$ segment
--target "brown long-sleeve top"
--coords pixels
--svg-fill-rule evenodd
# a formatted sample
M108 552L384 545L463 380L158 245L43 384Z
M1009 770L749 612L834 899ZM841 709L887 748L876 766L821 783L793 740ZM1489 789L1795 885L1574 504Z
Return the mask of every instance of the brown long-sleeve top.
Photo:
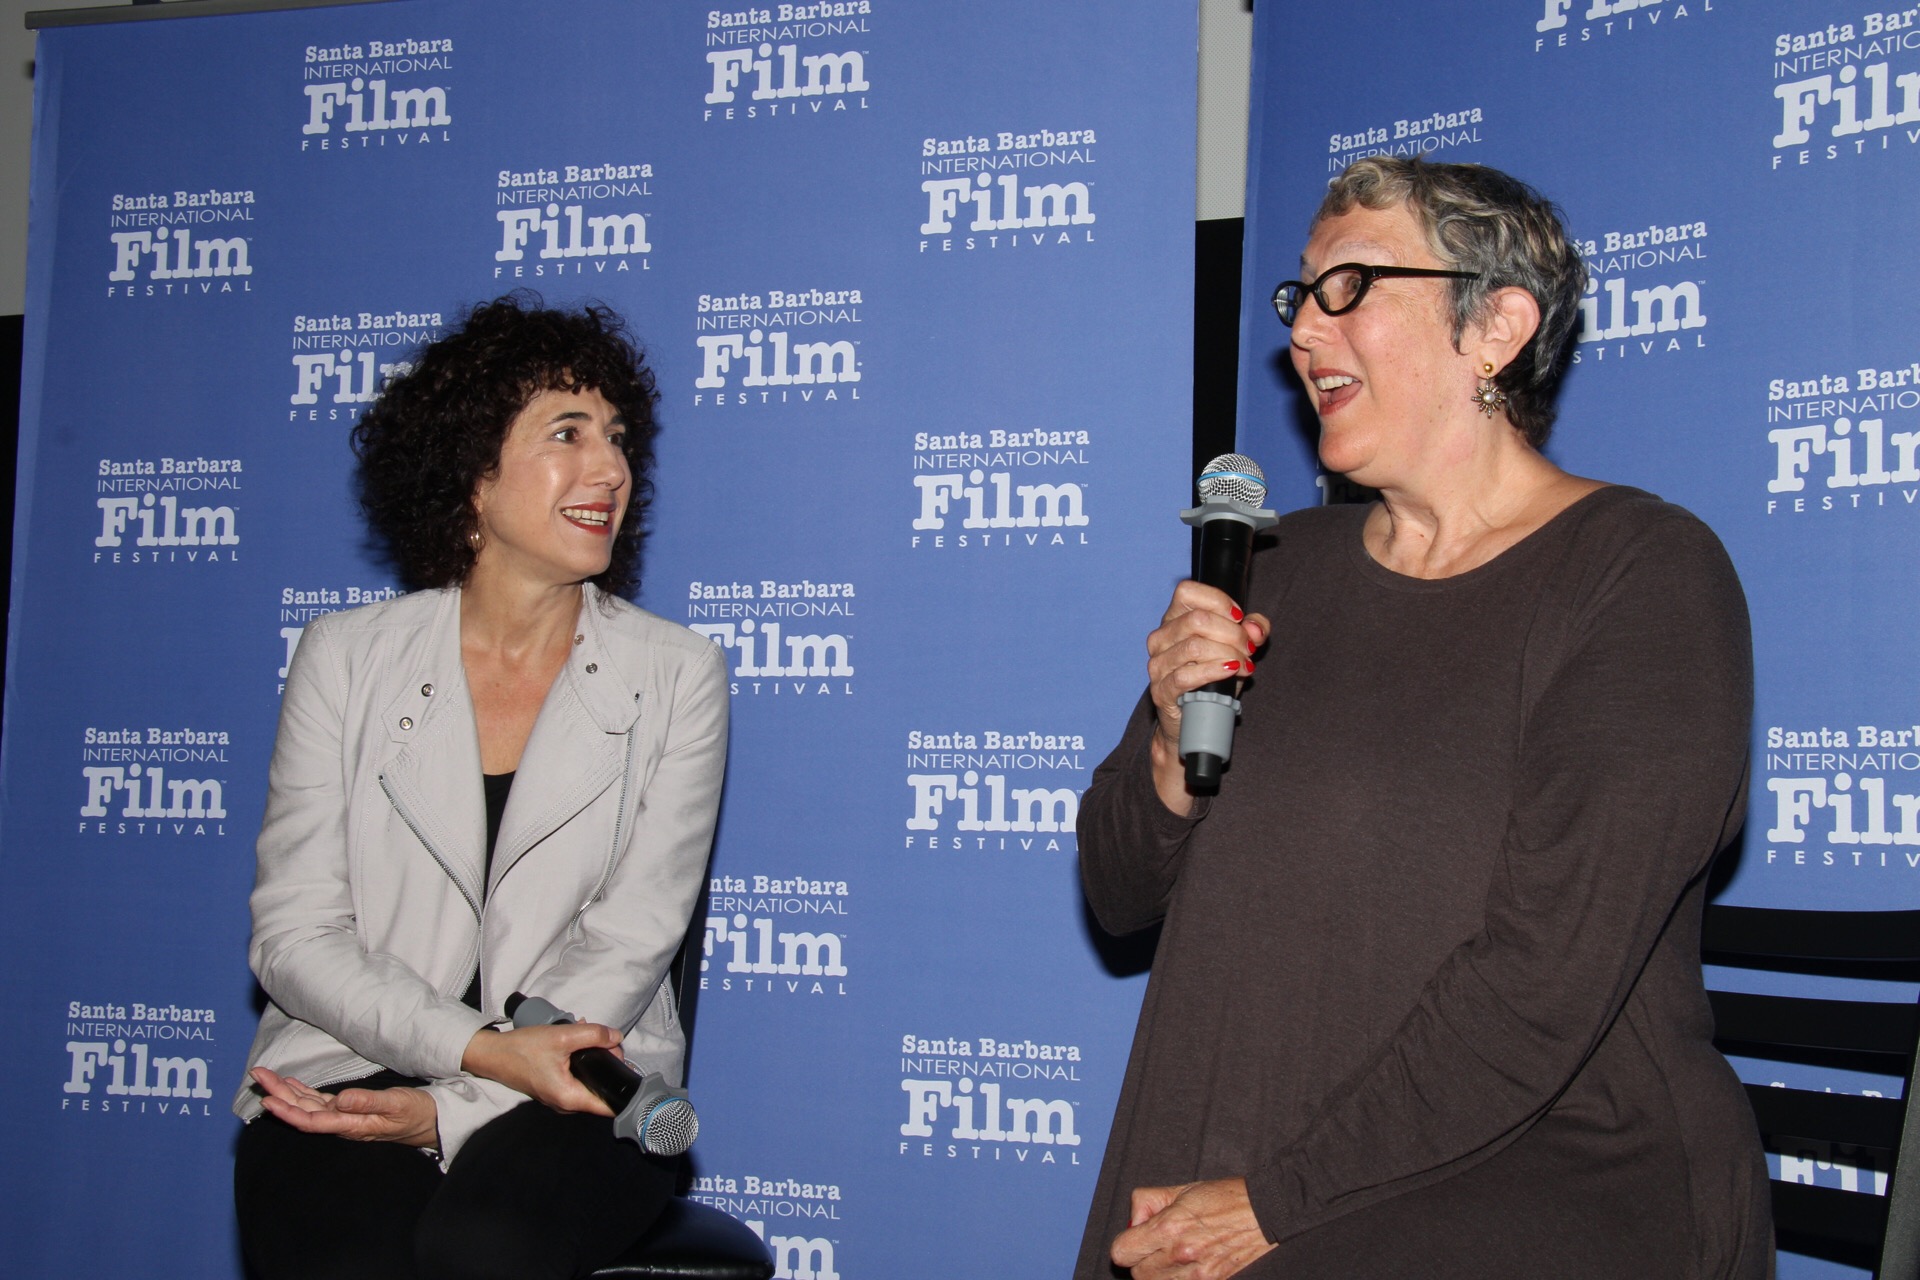
M1361 544L1366 507L1315 508L1283 519L1273 549L1259 552L1246 606L1273 620L1219 796L1181 818L1157 799L1148 759L1153 712L1144 701L1085 796L1078 825L1084 890L1103 927L1120 934L1165 921L1075 1276L1111 1277L1106 1248L1126 1223L1132 1188L1244 1175L1261 1228L1279 1247L1242 1274L1257 1277L1763 1277L1772 1271L1765 1169L1748 1104L1711 1038L1697 950L1706 867L1743 821L1752 664L1744 597L1719 541L1691 515L1633 488L1598 489L1487 565L1441 581L1405 578L1374 563Z

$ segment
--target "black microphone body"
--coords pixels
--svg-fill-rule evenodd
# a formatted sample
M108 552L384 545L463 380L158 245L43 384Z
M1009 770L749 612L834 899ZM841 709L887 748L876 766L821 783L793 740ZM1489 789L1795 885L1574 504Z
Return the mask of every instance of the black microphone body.
M643 1074L605 1048L575 1050L569 1057L569 1069L576 1079L614 1112L614 1136L631 1140L651 1155L672 1157L685 1153L699 1133L699 1120L683 1089L672 1087L659 1073ZM515 992L505 1001L505 1011L517 1028L573 1022L574 1018L542 998Z
M1196 581L1222 591L1243 607L1250 578L1252 546L1255 531L1252 525L1230 517L1202 517ZM1203 687L1206 691L1232 694L1237 680L1226 678Z
M604 1047L576 1050L569 1058L569 1068L574 1077L619 1115L638 1092L642 1077Z
M1277 522L1275 513L1260 506L1267 491L1259 466L1243 455L1231 454L1215 458L1202 472L1198 484L1202 505L1182 513L1182 520L1201 531L1196 581L1224 592L1238 604L1243 604L1249 584L1254 533ZM1183 695L1180 752L1184 763L1187 788L1196 795L1217 793L1226 762L1230 759L1235 722L1241 708L1236 696L1239 680L1230 676Z

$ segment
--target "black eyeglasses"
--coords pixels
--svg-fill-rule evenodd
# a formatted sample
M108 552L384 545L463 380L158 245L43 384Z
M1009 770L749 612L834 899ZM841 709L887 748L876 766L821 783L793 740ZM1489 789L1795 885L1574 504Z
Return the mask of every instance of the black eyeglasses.
M1300 281L1284 281L1277 287L1272 297L1272 303L1282 323L1292 326L1308 295L1313 296L1326 316L1337 316L1352 311L1362 302L1373 281L1384 278L1426 278L1479 279L1479 273L1355 263L1343 263L1327 269L1311 284Z

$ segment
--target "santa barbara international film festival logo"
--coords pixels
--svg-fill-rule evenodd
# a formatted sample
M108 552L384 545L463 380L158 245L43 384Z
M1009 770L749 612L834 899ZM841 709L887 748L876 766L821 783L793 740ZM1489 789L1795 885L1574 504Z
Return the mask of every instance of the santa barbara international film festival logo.
M905 1120L898 1126L897 1155L904 1157L984 1164L1070 1167L1080 1165L1079 1100L1083 1054L1078 1044L1034 1040L1023 1035L1004 1038L998 1033L968 1037L903 1033L898 1042Z
M955 731L908 730L906 741L908 807L905 849L1008 852L1075 851L1075 823L1088 769L1084 734L1015 729L972 728Z
M301 56L301 76L303 99L300 150L312 154L359 151L373 148L422 149L453 141L448 82L453 62L453 41L449 38L420 38L410 35L393 38L383 32L380 37L331 45L305 45Z
M686 1197L716 1208L737 1218L764 1241L775 1258L774 1280L842 1280L836 1262L837 1237L809 1233L835 1231L843 1220L845 1198L838 1184L733 1173L709 1173L694 1177Z
M860 400L862 373L856 327L862 323L863 292L858 288L770 288L732 293L701 294L696 303L695 325L700 371L694 382L693 404L697 407L780 405L826 405Z
M1702 219L1609 229L1587 239L1576 233L1571 242L1586 264L1588 277L1581 302L1574 363L1619 361L1632 357L1670 354L1704 348L1707 317L1703 304L1704 280L1697 274L1708 255L1708 226Z
M1825 873L1920 873L1920 724L1873 725L1815 723L1767 726L1762 735L1761 770L1764 786L1756 788L1750 828L1763 840L1765 866Z
M1086 547L1090 528L1085 477L1092 445L1090 431L1083 429L993 429L942 434L916 432L912 438L911 484L914 493L909 548L916 551L989 554Z
M1094 179L1088 175L1098 156L1098 138L1094 128L1053 129L1042 127L1029 132L1001 131L922 139L918 155L925 216L918 226L920 254L997 250L1037 252L1063 247L1095 243Z
M318 586L308 585L300 587L282 586L277 599L278 636L282 658L276 674L277 680L276 693L283 693L288 672L306 627L320 616L331 613L397 598L402 592L395 586Z
M850 897L847 881L743 872L712 877L701 957L701 990L767 997L846 996L846 926Z
M1695 15L1715 13L1714 0L1526 0L1521 9L1540 16L1532 23L1534 53L1568 48L1635 34L1649 34L1670 29Z
M114 194L110 199L107 297L122 299L179 299L244 295L253 292L252 240L257 202L252 189L175 189Z
M406 371L416 351L443 335L445 322L440 311L355 310L339 313L294 315L291 328L292 387L288 422L335 422L351 425L377 397L389 379Z
M68 1000L63 1013L65 1068L60 1093L60 1111L112 1121L144 1116L154 1122L186 1118L230 1120L227 1108L212 1106L212 1049L215 1043L216 1014L211 1008L126 1001Z
M92 564L187 572L202 566L229 565L237 562L240 542L237 495L242 487L242 459L194 457L99 458L95 478L98 531L92 540Z
M702 122L773 121L866 111L868 51L850 43L870 34L871 0L827 0L811 3L787 3L734 10L708 10L702 37L709 77L702 110Z
M188 725L86 726L83 731L78 834L121 837L226 836L225 780L232 744L229 731Z
M792 698L851 696L854 692L853 633L846 623L857 615L854 583L770 578L719 582L693 580L687 588L687 626L726 651L733 696Z
M1770 167L1775 172L1831 162L1867 163L1874 157L1920 144L1920 6L1874 12L1811 30L1777 32L1769 45L1774 112Z
M1354 162L1369 156L1416 156L1448 151L1482 142L1481 127L1487 116L1481 106L1460 105L1415 118L1403 117L1358 126L1351 131L1330 133L1328 140L1327 173L1336 175ZM1443 156L1448 161L1459 157Z
M496 280L522 280L546 277L614 275L650 269L647 255L652 251L645 203L653 197L654 167L649 161L596 159L591 163L564 163L522 170L498 170L494 182L496 230L493 275Z
M1855 516L1888 510L1920 511L1920 388L1920 359L1901 363L1861 361L1855 369L1796 369L1794 377L1769 378L1765 387L1767 429L1764 437L1769 461L1765 508L1767 516Z

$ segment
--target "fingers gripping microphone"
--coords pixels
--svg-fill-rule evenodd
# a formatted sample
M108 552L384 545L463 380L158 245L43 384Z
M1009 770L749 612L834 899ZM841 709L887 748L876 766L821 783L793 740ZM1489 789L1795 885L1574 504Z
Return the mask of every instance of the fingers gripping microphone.
M1182 521L1202 531L1197 581L1219 589L1242 605L1247 591L1254 532L1277 523L1276 513L1261 507L1268 491L1260 466L1242 454L1216 456L1202 471L1196 483L1202 505L1181 513ZM1231 759L1232 740L1241 705L1235 695L1236 679L1228 678L1181 695L1180 751L1190 792L1208 795L1218 790L1224 765Z
M569 1063L572 1074L616 1113L613 1123L614 1136L632 1141L651 1155L670 1157L684 1153L698 1136L699 1120L684 1090L671 1087L659 1073L642 1074L603 1047L574 1051ZM505 1009L517 1028L575 1022L575 1018L540 997L528 997L516 992L507 999Z

